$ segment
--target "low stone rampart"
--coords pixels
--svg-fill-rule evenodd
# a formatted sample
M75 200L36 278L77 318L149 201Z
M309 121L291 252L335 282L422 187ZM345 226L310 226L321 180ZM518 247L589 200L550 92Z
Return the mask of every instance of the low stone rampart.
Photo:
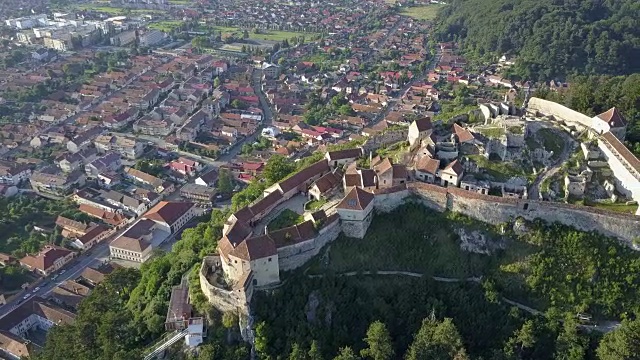
M640 236L640 217L633 215L607 211L596 208L541 201L499 197L471 192L458 188L442 188L427 184L414 183L409 186L410 192L415 195L417 200L429 207L440 211L451 210L491 224L498 224L510 221L518 217L522 217L528 220L541 219L551 223L558 222L583 231L595 231L604 235L617 238L632 247L633 240Z
M539 98L533 97L529 101L528 108L536 111L544 115L551 115L560 120L587 128L592 128L592 119L585 115L569 108L554 102Z
M404 184L396 187L383 189L378 189L374 191L375 197L374 207L377 212L382 212L384 213L392 211L396 208L404 203L407 196L409 196L409 192Z
M278 260L280 271L285 271L292 270L304 265L307 262L313 257L317 255L324 246L333 241L339 236L341 229L340 222L337 217L334 222L326 225L318 231L318 235L313 239L293 245L284 247L278 249Z
M362 148L367 152L402 141L406 140L408 135L408 127L401 129L395 130L391 130L378 134L374 135L367 139Z

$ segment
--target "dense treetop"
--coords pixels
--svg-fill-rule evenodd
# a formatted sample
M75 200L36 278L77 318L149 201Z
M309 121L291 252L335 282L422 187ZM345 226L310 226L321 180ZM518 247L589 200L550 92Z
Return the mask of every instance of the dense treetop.
M525 79L548 80L555 78L564 78L572 73L622 75L640 71L640 64L637 60L640 53L640 29L637 25L637 19L640 12L640 2L633 0L455 0L441 11L437 32L440 40L459 40L463 49L471 58L480 59L496 58L504 54L518 55L516 73Z

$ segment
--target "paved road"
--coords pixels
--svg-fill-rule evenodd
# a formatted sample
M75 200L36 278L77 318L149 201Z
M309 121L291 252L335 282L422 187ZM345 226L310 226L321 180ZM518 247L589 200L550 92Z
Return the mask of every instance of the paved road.
M99 244L94 247L89 254L84 254L78 257L71 263L64 268L64 273L59 275L55 280L51 280L51 277L47 278L38 291L32 291L19 297L18 296L7 303L7 304L0 308L0 320L14 310L17 305L35 296L45 297L58 285L67 280L77 279L84 269L90 266L102 264L103 259L107 258L109 252L108 241ZM22 298L27 295L26 299Z
M260 105L263 112L263 120L261 125L255 133L238 142L225 153L214 159L187 152L180 150L175 150L178 154L196 159L214 168L218 168L237 157L245 143L253 143L261 133L263 128L272 124L273 118L273 113L269 104L261 88L261 84L262 70L256 70L253 74L252 80L254 91L258 96L260 101ZM147 135L136 135L136 137L145 141L152 142L158 146L164 148L170 148L175 147L162 139ZM126 136L132 135L130 134L117 133Z
M97 267L105 262L109 260L109 245L113 239L119 236L128 229L130 225L127 225L109 237L98 244L88 252L81 254L63 268L57 272L58 276L54 281L51 275L43 280L37 291L30 291L21 295L16 297L3 306L0 306L0 320L16 308L16 306L29 299L35 296L39 296L45 298L52 292L53 288L67 280L73 280L77 279L85 268L93 266ZM186 225L180 230L171 235L161 244L160 248L164 250L169 251L181 233L183 229L197 225L197 222L193 221ZM165 198L178 201L179 188ZM197 216L201 215L206 211L198 207Z

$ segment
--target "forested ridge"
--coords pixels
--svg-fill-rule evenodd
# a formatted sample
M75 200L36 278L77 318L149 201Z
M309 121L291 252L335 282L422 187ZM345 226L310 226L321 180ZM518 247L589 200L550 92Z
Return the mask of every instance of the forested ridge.
M571 74L594 74L625 75L640 71L640 28L637 23L640 12L640 3L636 0L453 0L440 12L436 34L439 39L444 41L457 40L465 54L472 60L495 60L504 54L517 55L515 73L524 79L546 81L557 78L564 79Z

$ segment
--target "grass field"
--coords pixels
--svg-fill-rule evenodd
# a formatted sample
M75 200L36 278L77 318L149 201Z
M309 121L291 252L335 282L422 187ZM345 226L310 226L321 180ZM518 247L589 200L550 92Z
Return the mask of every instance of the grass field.
M115 16L119 16L124 15L129 13L134 14L149 14L164 13L158 10L138 9L133 9L114 7L111 6L92 3L86 4L78 4L73 6L75 9L93 11L105 13Z
M585 201L583 205L599 208L605 210L617 212L630 214L634 214L638 209L638 205L628 205L621 203L613 203L609 202L605 203L599 203L595 202Z
M480 276L499 265L495 263L499 257L490 256L461 251L458 238L454 231L455 227L464 227L470 230L480 230L492 237L497 235L491 226L466 218L462 221L454 220L460 217L452 213L442 214L415 204L408 204L389 214L375 216L367 234L364 239L348 238L342 235L330 247L328 268L337 273L350 271L369 270L388 270L411 271L446 277ZM320 261L312 265L310 273L322 273L324 264Z
M169 32L175 28L179 27L183 22L179 20L166 20L162 21L151 23L147 26L151 29L157 30L165 32Z
M253 31L249 31L249 39L260 40L281 41L286 39L288 40L294 37L306 36L305 37L307 41L316 36L320 34L316 33L303 33L299 32L283 31L269 30L262 33L258 34L253 33ZM217 32L230 33L237 32L241 34L243 31L242 29L235 27L228 27L216 26L212 28L203 28L203 30L211 29Z
M311 201L306 204L305 205L305 210L313 211L318 209L322 207L328 201L324 200L313 200L315 201Z
M436 4L431 4L431 5L411 7L405 8L401 11L401 14L411 17L415 19L420 20L430 21L435 19L439 10L446 5Z
M497 232L495 227L455 213L440 213L416 204L407 204L388 214L375 216L364 239L353 239L342 235L330 246L327 257L321 256L310 263L307 274L340 273L352 271L371 271L384 270L416 272L434 276L460 278L477 276L494 278L506 296L518 299L527 299L528 303L542 306L546 305L539 299L533 299L528 292L525 280L530 256L540 250L538 247L519 240L501 237ZM487 236L491 244L502 240L505 249L496 249L492 255L477 254L461 250L459 237L454 230L463 227L468 234L473 231L479 231Z
M289 209L285 209L269 223L267 227L269 231L273 231L281 229L295 225L300 223L304 221L303 216Z
M508 162L488 160L483 155L470 155L468 156L471 160L475 161L478 166L486 171L486 173L498 181L505 181L513 177L518 177L529 178L533 176L530 173L526 172L525 169L515 164Z
M566 144L563 137L559 135L551 129L543 128L538 131L536 135L542 140L544 147L546 151L553 151L552 159L557 159L561 154Z

